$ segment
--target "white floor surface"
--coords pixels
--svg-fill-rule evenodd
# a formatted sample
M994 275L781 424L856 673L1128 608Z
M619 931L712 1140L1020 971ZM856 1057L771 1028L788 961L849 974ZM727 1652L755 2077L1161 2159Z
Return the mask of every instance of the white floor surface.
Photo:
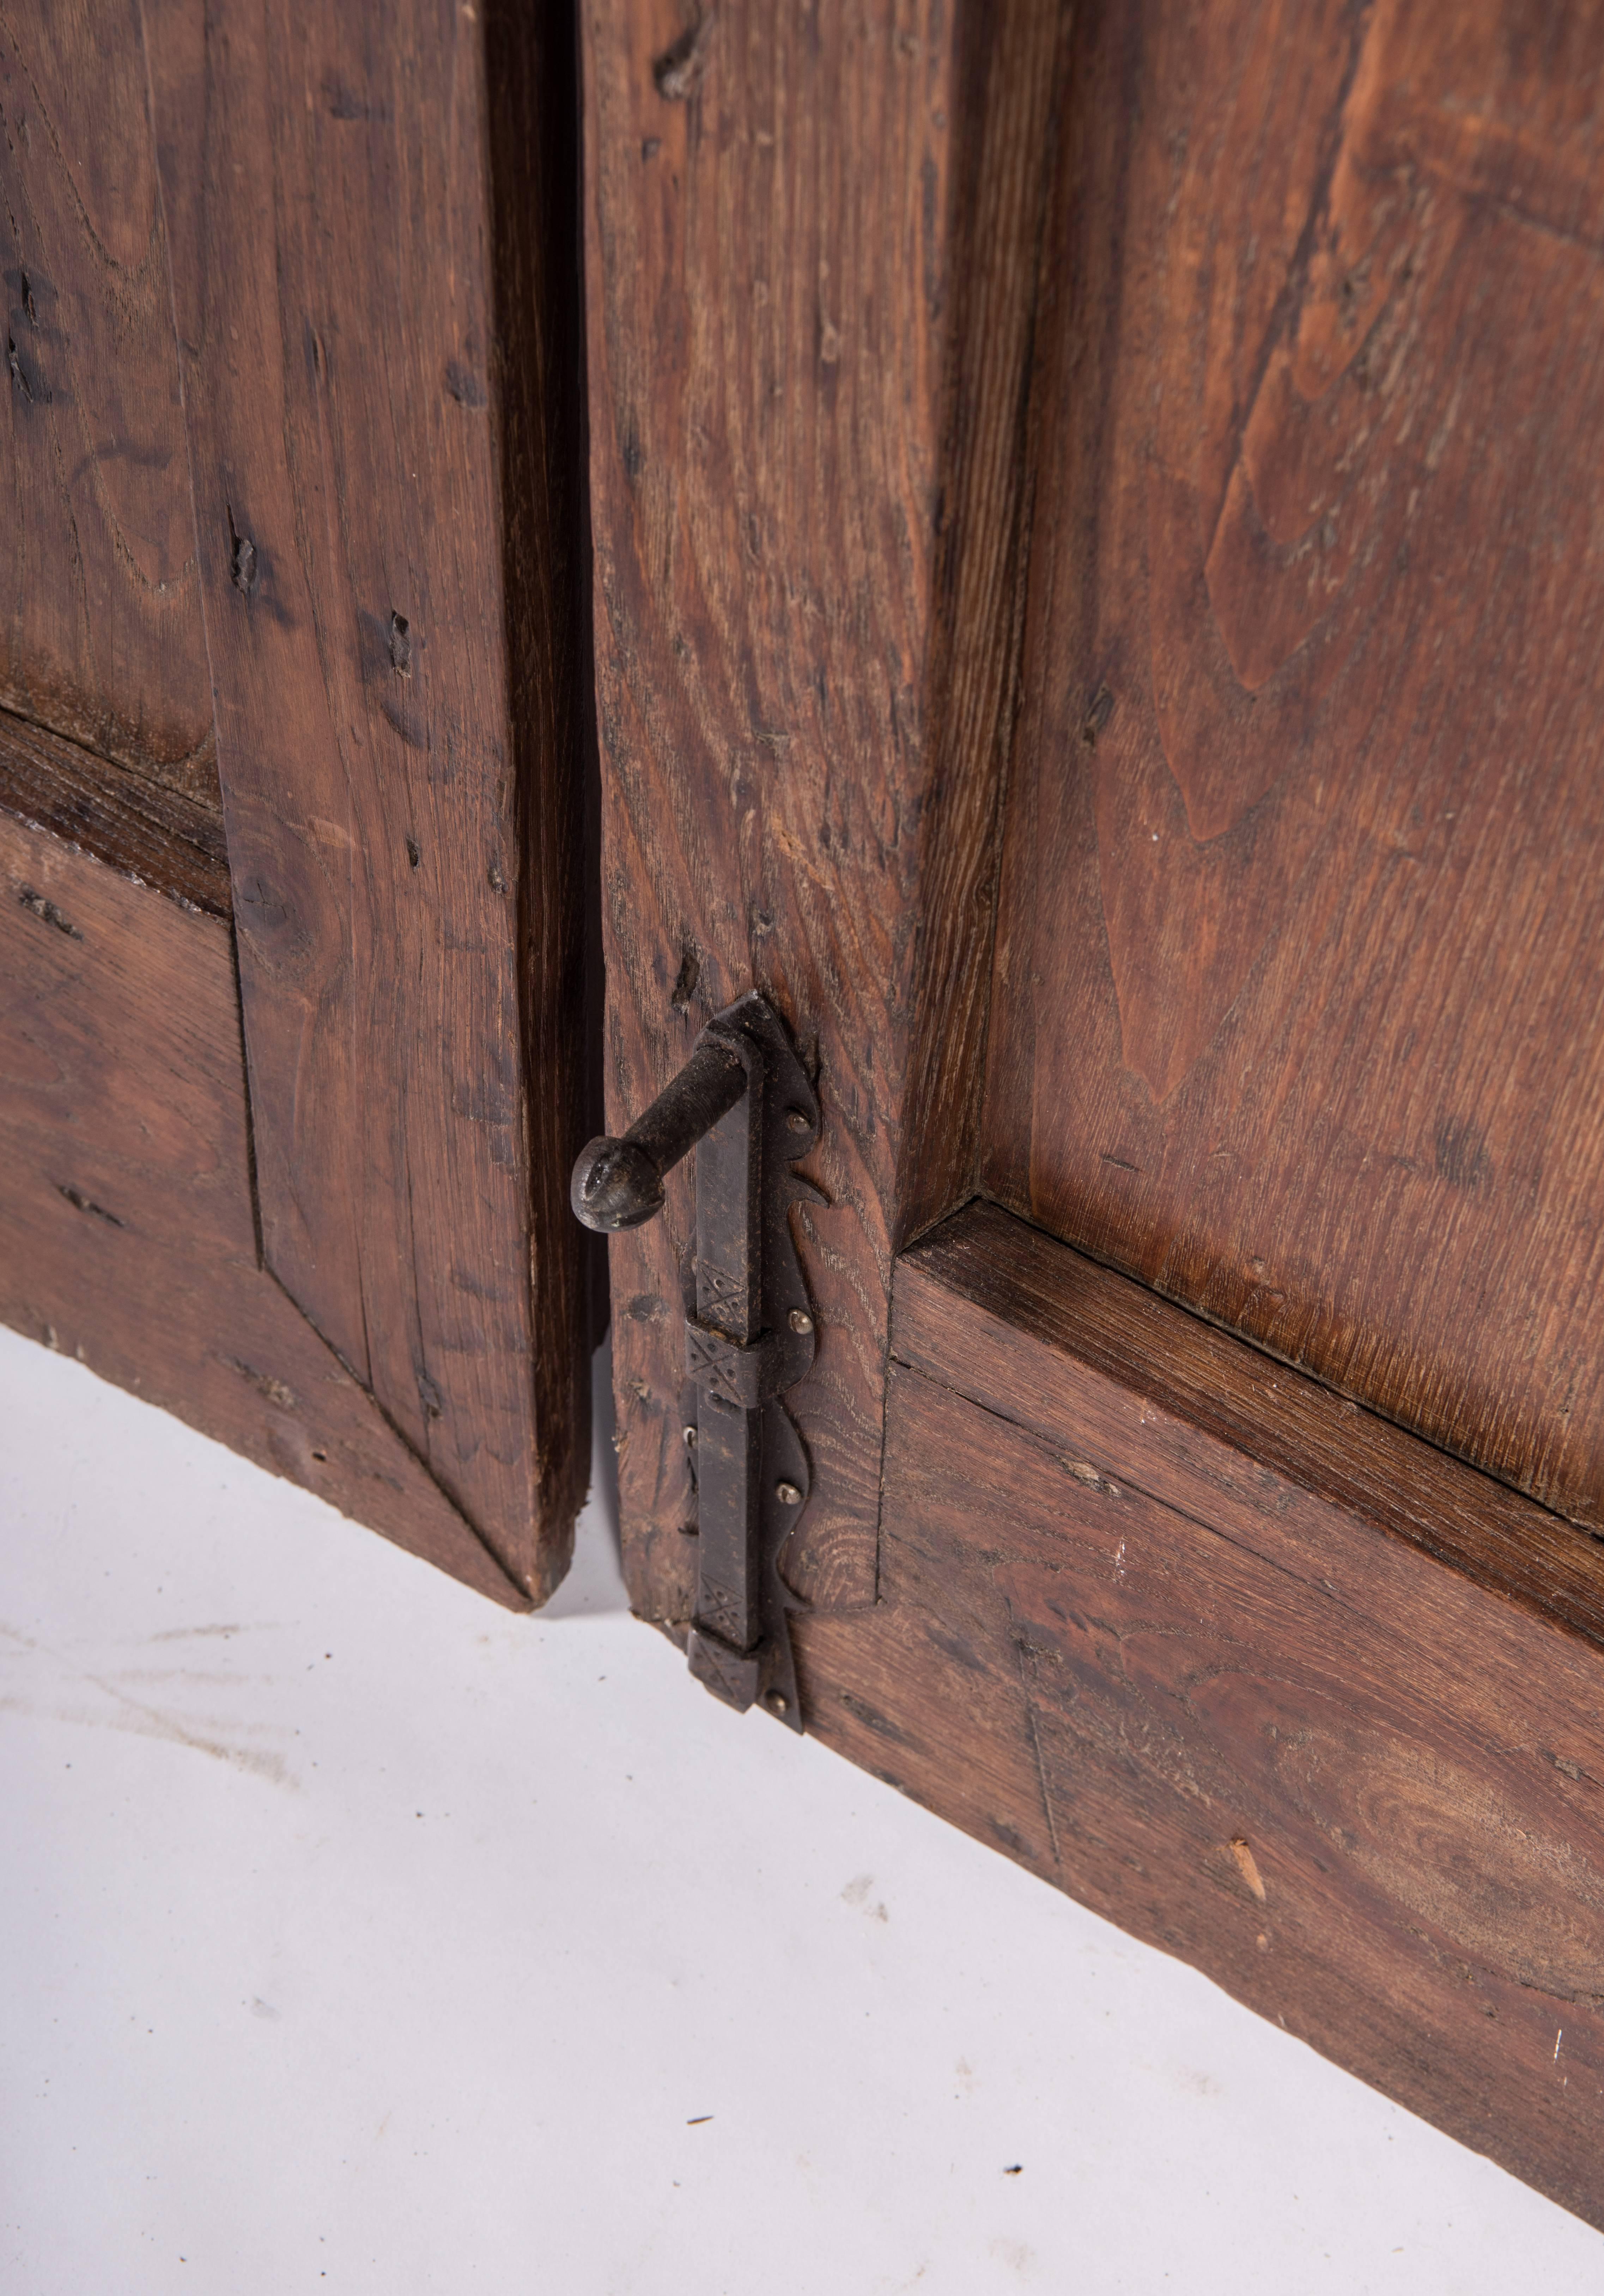
M733 1718L691 1685L670 1644L625 1616L606 1519L588 1510L577 1573L553 1615L514 1619L72 1364L0 1331L0 2288L6 2296L990 2296L990 2291L1184 2292L1186 2296L1584 2296L1604 2290L1604 2240L1223 1997L823 1751L758 1717Z

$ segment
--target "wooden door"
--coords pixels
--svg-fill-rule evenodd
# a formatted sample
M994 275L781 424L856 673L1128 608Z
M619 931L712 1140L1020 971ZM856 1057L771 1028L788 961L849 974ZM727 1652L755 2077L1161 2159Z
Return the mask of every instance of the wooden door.
M617 1130L677 1072L708 1016L756 986L789 1022L824 1113L795 1234L819 1348L794 1407L810 1490L786 1552L806 1726L1602 2224L1592 2104L1603 2087L1604 1394L1600 1391L1595 521L1603 40L1587 7L1134 0L583 2L579 14L501 0L137 0L95 9L34 4L0 23L7 404L0 652L0 1312L512 1603L540 1599L562 1571L584 1471L588 1267L563 1197L597 1056ZM637 1608L682 1637L694 1609L698 1520L682 1431L681 1263L694 1228L684 1169L661 1221L617 1239L611 1258L626 1557ZM588 1030L586 758L594 700L605 1043Z
M583 685L572 26L563 9L285 0L22 0L0 20L0 173L7 364L0 459L0 1313L509 1603L539 1600L563 1572L588 1465L587 1263L565 1205L565 1171L584 1129Z
M771 7L584 0L585 219L609 1128L621 1131L676 1071L708 1015L754 986L781 1011L817 1080L824 1125L795 1232L819 1332L815 1371L786 1398L809 1453L811 1496L786 1548L806 1726L870 1769L1149 1939L1600 2225L1595 2123L1604 2078L1604 1603L1600 1258L1598 666L1604 31L1585 5L1193 6L1172 0ZM695 1600L696 1508L681 1431L680 1262L695 1234L684 1170L661 1221L614 1239L612 1265L626 1561L637 1610L683 1638Z

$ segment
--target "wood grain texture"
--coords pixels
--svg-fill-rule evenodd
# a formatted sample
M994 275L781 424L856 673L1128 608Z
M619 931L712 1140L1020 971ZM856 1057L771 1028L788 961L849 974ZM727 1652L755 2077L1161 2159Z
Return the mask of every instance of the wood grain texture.
M1596 2128L1604 2065L1599 1970L1604 1965L1604 1581L1594 1541L1518 1496L990 1208L975 1208L899 1262L887 1442L882 1608L873 1620L809 1619L798 1631L809 1728L841 1751L1136 1933L1196 1964L1240 1999L1595 2224L1604 2224Z
M998 951L983 1184L999 1201L1584 1523L1604 1526L1604 785L1597 770L1604 539L1598 491L1577 481L1604 444L1604 20L1593 8L1491 0L1450 12L1410 0L1368 7L1139 4L1078 15L1036 390L1039 476L1021 718Z
M4 713L0 713L0 808L49 832L162 893L218 917L231 915L231 892L221 819L210 808Z
M563 1574L588 1467L586 1247L566 1209L565 1174L586 1133L578 990L582 967L583 787L580 710L572 30L563 9L416 0L383 11L274 0L147 0L144 15L192 446L203 597L213 666L266 1264L522 1587L540 1599Z
M0 1318L308 1488L505 1604L528 1602L408 1447L259 1263L251 1194L243 1066L231 936L226 922L163 898L56 838L0 815Z
M137 0L7 0L0 12L0 282L4 288L5 367L0 394L0 705L81 742L215 809L218 801L211 700L201 609L177 344Z
M929 684L931 780L923 816L909 1067L904 1092L892 1232L897 1249L969 1198L976 1179L1008 755L1018 696L1019 647L1035 454L1027 450L1026 417L1055 125L1062 106L1069 10L1043 0L968 10L959 18L956 95L967 118L953 195L952 324Z
M1090 1426L1094 1395L1107 1442L1140 1443L1144 1487L1228 1533L1246 1528L1269 1504L1308 1509L1311 1526L1331 1515L1411 1544L1489 1588L1604 1645L1604 1543L1378 1416L1173 1308L1131 1281L1054 1242L996 1207L976 1202L899 1263L892 1345L896 1357L927 1376L950 1381L955 1296L963 1301L963 1392L1046 1440L1059 1440L1069 1425Z
M890 1260L917 1193L919 1217L967 1193L973 1171L962 1079L980 1042L973 954L988 945L992 902L985 846L995 807L1022 508L1016 456L1058 6L1024 0L997 9L841 0L792 12L743 0L690 17L670 0L582 10L595 636L602 776L609 1127L621 1131L675 1072L708 1014L753 986L771 998L817 1071L825 1127L810 1172L828 1201L796 1219L821 1340L814 1374L788 1398L813 1463L813 1496L786 1567L800 1593L824 1608L873 1601ZM632 1596L645 1615L683 1619L691 1605L690 1490L680 1433L679 1260L691 1234L689 1177L679 1176L663 1220L613 1244L622 1507ZM929 1184L909 1171L910 1078L918 1069ZM994 365L969 353L972 333L996 330Z

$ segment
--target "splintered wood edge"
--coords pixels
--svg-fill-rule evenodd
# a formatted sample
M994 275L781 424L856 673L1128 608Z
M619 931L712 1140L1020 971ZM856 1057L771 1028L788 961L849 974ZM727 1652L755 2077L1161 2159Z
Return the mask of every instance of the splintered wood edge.
M1258 1479L1254 1512L1268 1504L1262 1478L1335 1509L1382 1535L1402 1540L1485 1587L1604 1647L1604 1552L1595 1537L1486 1475L988 1203L976 1200L898 1259L893 1293L892 1357L1060 1448L1077 1415L1070 1390L1091 1379L1137 1410L1143 1450L1181 1441L1205 1462L1229 1509L1240 1504L1246 1476ZM1098 1463L1129 1476L1130 1457Z

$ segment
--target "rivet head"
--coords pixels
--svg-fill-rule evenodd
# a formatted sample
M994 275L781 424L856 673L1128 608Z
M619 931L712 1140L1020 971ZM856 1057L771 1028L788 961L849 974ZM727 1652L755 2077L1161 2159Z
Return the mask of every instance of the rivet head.
M695 1425L686 1425L683 1430L683 1439L687 1447L695 1447L698 1439L698 1431Z
M788 1710L788 1700L784 1693L777 1689L767 1693L765 1703L773 1713L783 1716Z
M802 1111L794 1109L787 1113L786 1122L789 1129L795 1133L806 1132L811 1128L810 1119Z
M801 1309L793 1309L788 1316L789 1327L796 1333L804 1334L813 1331L813 1319L810 1314Z
M776 1484L776 1496L784 1505L795 1505L801 1503L802 1496L800 1488L791 1481L784 1480Z

